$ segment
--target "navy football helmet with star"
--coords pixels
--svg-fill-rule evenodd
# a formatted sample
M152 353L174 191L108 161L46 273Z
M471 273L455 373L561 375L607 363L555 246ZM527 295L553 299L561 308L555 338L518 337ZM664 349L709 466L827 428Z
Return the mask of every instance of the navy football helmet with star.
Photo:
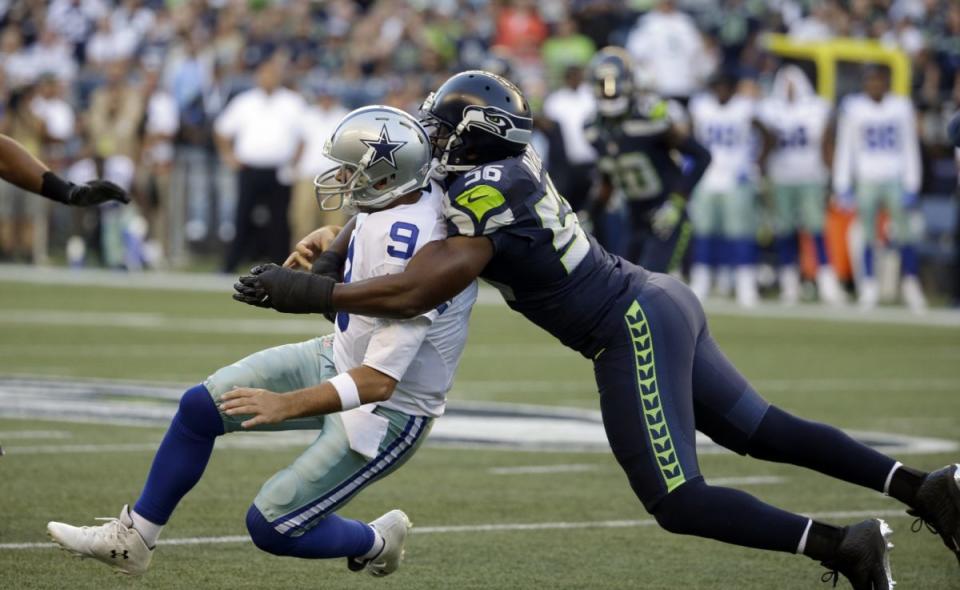
M421 121L430 134L434 156L438 161L437 171L441 174L467 171L481 164L521 154L531 139L533 124L530 108L524 96L514 84L502 77L485 71L471 70L452 76L425 100L421 108Z
M345 116L324 146L323 154L338 164L317 176L314 182L318 202L323 210L336 210L347 202L361 209L381 209L400 197L425 187L430 181L431 147L427 133L414 117L395 108L377 105L355 110Z

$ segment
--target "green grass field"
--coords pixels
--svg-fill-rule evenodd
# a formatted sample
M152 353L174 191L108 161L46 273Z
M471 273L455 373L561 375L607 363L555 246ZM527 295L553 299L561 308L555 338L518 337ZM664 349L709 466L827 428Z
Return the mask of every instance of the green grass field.
M319 562L272 557L243 542L159 546L151 571L138 581L116 577L98 563L77 560L49 547L11 548L10 544L43 542L48 519L91 525L95 516L115 516L122 504L135 500L163 428L5 418L0 419L0 440L8 454L0 459L0 588L403 588L407 589L622 588L820 589L821 567L805 558L745 550L703 540L669 535L652 525L609 453L531 452L426 446L405 468L364 492L341 513L368 520L393 507L402 507L422 531L409 537L405 566L393 577L377 580L347 572L343 561ZM215 369L262 348L326 333L326 322L236 305L226 293L97 288L0 282L0 375L33 375L196 383ZM960 329L941 327L712 316L713 333L738 366L771 401L807 417L829 421L847 429L958 440L960 436ZM452 399L588 408L596 407L590 364L500 305L478 305L474 312L469 342ZM806 513L859 513L827 520L852 523L870 513L884 514L895 529L894 573L903 588L960 588L960 570L937 538L927 533L910 533L911 522L891 499L799 469L726 454L702 457L706 478L768 477L740 487L782 507ZM263 481L299 453L293 446L217 450L203 481L188 495L162 536L165 540L244 535L244 512ZM932 469L959 458L956 453L905 455L906 463ZM505 467L575 466L555 472L503 471ZM95 445L90 452L45 452L49 446Z

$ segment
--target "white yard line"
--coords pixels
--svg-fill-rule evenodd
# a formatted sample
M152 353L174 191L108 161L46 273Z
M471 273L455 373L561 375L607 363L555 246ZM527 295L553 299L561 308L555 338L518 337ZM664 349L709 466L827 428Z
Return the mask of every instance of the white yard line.
M1 264L0 269L0 282L11 282L50 285L63 285L160 290L175 290L229 294L236 277L232 275L159 271L143 273L127 273L95 269L73 270L64 268ZM885 307L865 312L853 306L841 308L810 304L785 307L776 302L763 302L755 308L746 310L729 301L710 299L705 306L709 315L753 317L784 319L942 327L960 327L960 312L946 309L932 309L923 314L914 314L901 307ZM478 305L505 305L496 289L483 285L478 298ZM273 322L285 320L263 320Z
M591 472L600 470L603 466L596 464L549 464L547 465L538 465L499 467L489 468L486 472L492 475L542 475ZM738 476L714 478L706 478L711 485L731 486L744 485L774 485L786 482L786 477L757 475L755 476Z
M72 438L72 432L61 430L9 430L7 431L0 431L0 441L33 439L48 440L60 440Z
M511 523L435 526L414 526L412 533L425 534L475 533L480 532L512 532L579 529L634 528L652 526L658 524L652 519L641 519L637 520L616 520L569 522ZM852 511L818 512L807 513L806 516L816 519L847 519L875 517L880 518L900 518L909 516L902 510L856 510ZM192 537L159 540L159 545L170 546L213 544L249 543L249 537L242 535L226 536ZM0 550L52 549L58 546L51 542L27 542L23 543L0 543Z

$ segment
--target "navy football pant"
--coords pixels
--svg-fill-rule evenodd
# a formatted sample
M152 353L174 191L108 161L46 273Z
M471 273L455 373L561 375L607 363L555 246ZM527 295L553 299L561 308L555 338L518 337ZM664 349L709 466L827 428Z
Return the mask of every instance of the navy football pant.
M632 223L627 258L647 270L658 273L669 273L680 270L692 238L692 226L685 212L673 232L665 239L661 239L653 230L650 224L650 218L657 209L642 211L632 211L632 215L643 216L641 221Z
M611 448L640 500L666 530L716 539L745 546L794 552L807 523L807 518L774 508L740 491L706 485L700 473L696 454L695 433L697 429L728 449L762 459L799 465L880 491L895 462L832 427L796 418L764 401L722 353L709 332L701 304L686 285L668 275L652 274L625 307L621 331L594 360L604 425Z

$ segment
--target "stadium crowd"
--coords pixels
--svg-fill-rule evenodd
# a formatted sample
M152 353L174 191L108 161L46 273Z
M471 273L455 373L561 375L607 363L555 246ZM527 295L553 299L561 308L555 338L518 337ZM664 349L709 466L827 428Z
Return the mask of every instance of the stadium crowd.
M330 164L322 154L323 141L348 109L377 102L414 112L425 95L453 72L479 67L505 73L525 90L537 115L537 144L562 191L576 208L588 209L594 154L581 135L592 110L593 91L584 84L583 70L599 48L612 44L625 46L641 66L642 83L663 95L686 103L718 71L736 71L760 96L769 91L779 61L763 48L762 32L781 32L801 41L847 37L875 39L906 52L912 64L911 98L917 110L924 165L922 194L953 194L957 168L943 128L960 101L960 4L947 0L636 0L624 2L609 0L332 0L323 2L252 0L6 0L0 4L0 128L74 181L102 175L132 190L137 207L103 206L98 210L75 213L26 196L7 184L0 188L0 259L45 262L49 252L65 251L68 262L79 266L96 258L105 266L131 269L183 264L194 253L221 256L220 271L234 271L243 260L276 256L312 226L341 219L340 214L321 214L312 196L312 178ZM281 102L273 89L285 85Z

